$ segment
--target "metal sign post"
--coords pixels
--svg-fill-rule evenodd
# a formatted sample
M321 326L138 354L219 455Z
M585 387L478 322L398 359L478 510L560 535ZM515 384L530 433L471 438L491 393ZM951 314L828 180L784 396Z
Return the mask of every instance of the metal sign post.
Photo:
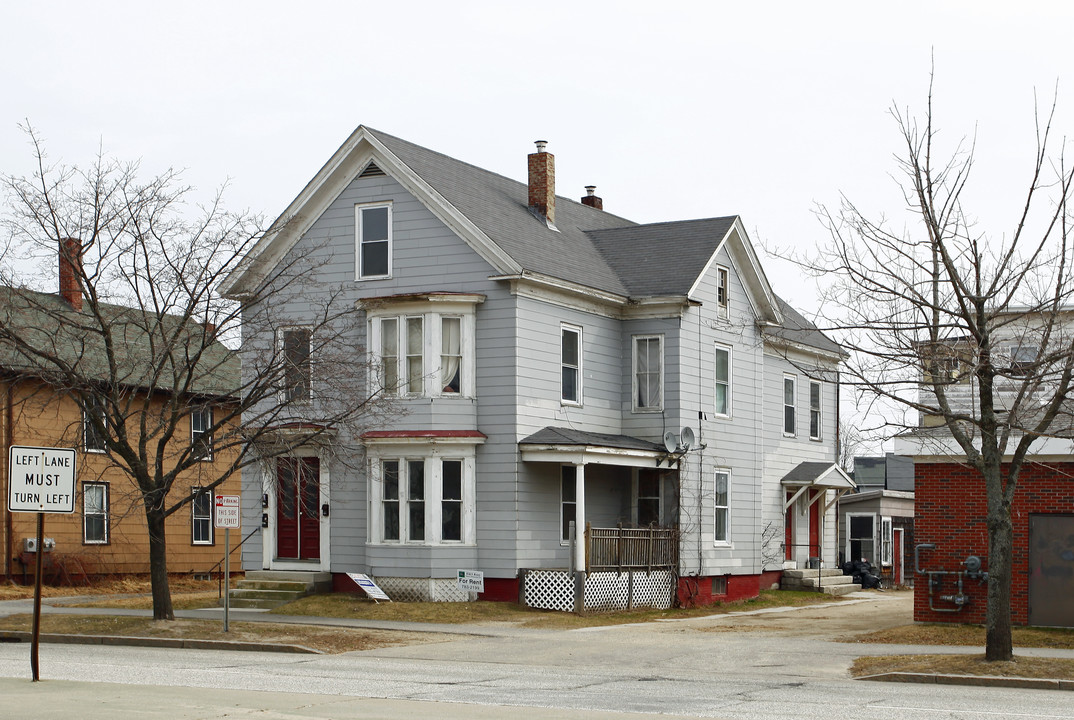
M74 513L76 466L76 454L74 449L21 446L11 446L9 450L8 507L9 512L37 512L36 534L35 585L31 653L32 681L39 682L39 646L44 540L44 514L49 513Z
M216 495L215 502L214 524L216 528L224 528L224 548L223 569L225 580L223 632L229 632L230 586L230 528L240 528L240 496Z

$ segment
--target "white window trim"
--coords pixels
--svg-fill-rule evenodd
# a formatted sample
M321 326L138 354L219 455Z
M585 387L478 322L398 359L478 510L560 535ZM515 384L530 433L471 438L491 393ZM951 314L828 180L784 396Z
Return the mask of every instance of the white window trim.
M89 442L91 429L88 407L83 409L82 414L82 431L83 437L82 448L86 453L101 454L107 453L107 447L91 447ZM104 417L104 410L98 396L89 396L87 399L87 405L91 405ZM102 438L102 443L106 444L106 440ZM105 422L105 426L107 429L107 423Z
M782 378L780 389L780 394L781 400L780 407L782 408L781 419L782 432L785 437L797 437L798 422L797 413L797 387L798 389L797 375L785 373ZM786 411L787 407L792 407L793 428L793 432L788 432L786 428ZM792 395L793 404L788 405L786 401L786 380L791 380L793 384Z
M386 279L392 278L394 243L393 218L393 206L392 201L380 201L376 202L354 204L355 232L355 281ZM387 244L387 274L375 275L363 275L362 268L362 233L363 229L362 214L364 210L382 208L387 208L387 227L388 231Z
M632 413L651 413L662 412L664 408L665 380L665 343L663 334L631 335L632 361L632 387L631 391L632 401ZM638 343L642 340L657 340L659 344L659 360L660 364L658 381L660 402L656 405L643 407L638 404ZM579 362L581 357L579 353Z
M893 521L891 516L881 516L880 521L880 548L878 553L879 557L879 565L882 567L890 567L893 563L893 556L894 552L893 541Z
M288 370L285 337L286 333L300 330L307 331L309 335L309 390L308 397L303 399L288 399L288 388L281 388L279 395L279 402L295 405L310 405L315 398L315 377L314 336L313 327L306 325L289 325L278 328L276 340L277 344L279 361L284 365L281 374L281 385L287 378Z
M197 519L194 514L195 508L195 500L191 499L191 544L198 546L210 546L215 545L214 498L214 491L210 489L204 489L197 487L192 488L192 497L202 493L207 494L209 498L208 533L208 540L196 540L194 536L194 524Z
M724 319L729 317L730 274L729 268L721 265L716 265L716 298L717 314L719 318ZM719 299L719 292L722 283L724 294L724 301L721 303ZM723 279L721 284L721 274Z
M484 298L479 295L469 295L454 299L422 299L373 305L373 298L367 308L369 346L377 358L381 358L382 340L382 320L398 319L397 374L399 386L393 391L385 387L385 392L403 398L431 397L438 398L463 398L472 399L476 397L476 335L475 308ZM460 376L460 393L444 392L440 382L442 367L442 318L460 318L462 369ZM421 394L407 392L406 353L406 317L423 317L423 390ZM382 387L384 378L373 375L370 380L374 387ZM379 363L371 363L371 373L380 373Z
M718 467L713 470L713 545L719 547L732 547L732 523L731 508L732 472L730 468ZM717 497L716 486L720 474L725 474L727 484L726 501L726 505L716 505L716 499ZM716 538L716 531L717 523L716 518L717 514L722 508L726 513L726 538L722 540Z
M211 429L213 425L214 411L211 405L208 405L192 410L189 415L191 432L190 437L191 448L198 460L208 462L212 462L214 458L214 439ZM205 428L201 433L195 434L194 421L195 415L200 413L208 415L208 419ZM195 449L196 440L199 435L204 435L208 437L207 446L207 452L205 455L197 455Z
M428 546L455 547L476 545L476 516L475 445L471 443L431 443L424 441L407 445L369 445L369 519L367 538L370 544L386 546ZM462 461L461 540L442 540L442 510L443 460ZM406 510L408 483L408 461L424 461L425 496L424 501L425 539L420 541L407 541L408 532L408 514ZM399 540L386 540L383 536L384 507L383 502L383 464L387 461L397 461L399 465L399 505L400 511Z
M733 356L732 347L721 343L715 343L715 349L726 351L727 355L727 413L719 413L715 408L715 387L717 383L716 372L715 353L713 357L713 387L714 391L713 400L714 417L728 419L732 417L733 407Z
M823 386L821 382L817 381L809 381L809 402L810 406L809 411L809 439L815 441L821 441L823 434L823 421L824 417L823 410ZM818 401L816 410L817 414L817 434L813 435L813 415L814 409L812 405L812 389L815 385L818 389Z
M83 506L82 531L82 541L84 545L106 545L110 544L110 487L108 483L92 481L86 481L82 485L83 498L82 502ZM103 489L102 503L103 509L101 514L104 518L103 527L103 539L97 540L91 540L87 538L86 531L86 489L89 487L99 487Z
M584 393L583 386L583 327L561 322L560 329L559 357L558 361L561 405L579 407L583 406ZM565 365L563 361L563 336L565 330L575 333L577 338L577 399L573 400L565 398L562 377Z

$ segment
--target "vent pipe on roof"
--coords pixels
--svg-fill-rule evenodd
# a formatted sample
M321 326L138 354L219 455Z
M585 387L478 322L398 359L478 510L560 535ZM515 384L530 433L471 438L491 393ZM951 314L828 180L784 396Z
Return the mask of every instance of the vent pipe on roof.
M528 155L528 206L539 216L543 216L549 224L554 225L555 221L555 177L554 156L545 150L548 141L540 140L535 142L538 152Z
M581 198L581 203L599 210L603 210L603 202L601 197L595 195L595 185L587 185L585 187L587 194L586 196Z
M75 311L82 311L83 299L81 280L82 270L82 246L80 240L73 238L64 238L59 241L59 294Z

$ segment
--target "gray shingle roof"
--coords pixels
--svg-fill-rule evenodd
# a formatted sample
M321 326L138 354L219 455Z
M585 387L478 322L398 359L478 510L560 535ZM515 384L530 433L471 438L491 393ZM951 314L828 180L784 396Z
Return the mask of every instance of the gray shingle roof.
M0 287L0 326L22 338L39 351L57 357L72 368L77 377L92 381L111 382L138 389L173 390L176 378L184 375L183 360L188 350L198 352L205 336L196 323L167 315L158 316L136 309L103 303L99 305L106 326L115 340L112 344L117 371L114 379L109 369L100 323L87 312L76 312L59 295ZM218 342L212 342L204 351L197 364L198 374L192 378L189 391L195 394L220 397L232 395L239 384L239 356ZM57 380L59 375L50 364L21 351L9 340L0 340L0 367L14 373ZM179 367L160 362L167 352ZM165 337L177 331L176 342L169 344Z
M768 335L840 355L845 354L840 345L829 338L812 323L791 306L777 296L777 300L783 319L782 326L766 328Z
M519 445L551 445L594 446L660 452L665 452L663 445L625 435L616 435L590 432L567 428L547 426L520 441Z

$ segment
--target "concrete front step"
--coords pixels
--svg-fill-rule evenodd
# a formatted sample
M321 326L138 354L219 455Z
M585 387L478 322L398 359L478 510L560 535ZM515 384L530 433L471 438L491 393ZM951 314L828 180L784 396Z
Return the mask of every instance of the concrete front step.
M239 581L236 588L229 590L229 605L233 607L273 609L318 591L330 590L332 583L331 574L327 572L252 571L248 571L244 580Z
M852 576L844 575L839 569L827 569L819 571L815 570L785 570L780 584L782 589L795 590L808 590L836 596L848 594L862 589L862 585L854 583Z

